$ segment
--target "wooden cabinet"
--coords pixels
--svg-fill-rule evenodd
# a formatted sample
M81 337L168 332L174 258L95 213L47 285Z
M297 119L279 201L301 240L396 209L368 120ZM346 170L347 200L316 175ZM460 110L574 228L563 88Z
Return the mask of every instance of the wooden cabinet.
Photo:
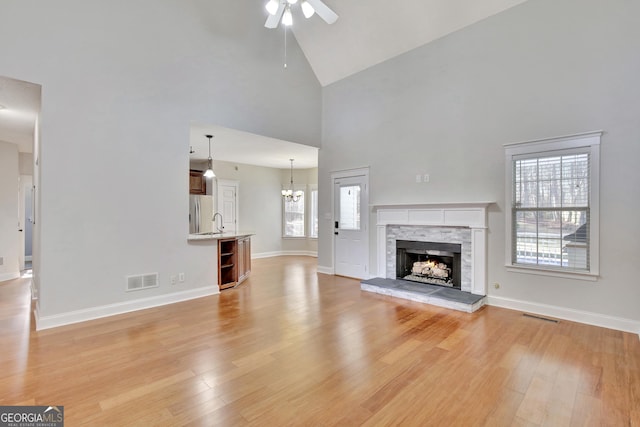
M218 277L219 289L222 290L233 287L241 283L249 276L251 269L251 251L250 236L245 237L222 239L218 240Z
M206 194L206 181L202 171L194 170L189 170L189 194L198 194L202 195Z
M237 282L237 268L236 264L237 260L237 239L234 238L230 239L222 239L218 241L218 277L219 289L221 290L236 286Z
M251 240L249 236L241 238L238 239L238 249L237 253L238 265L238 283L240 283L250 276L251 268Z

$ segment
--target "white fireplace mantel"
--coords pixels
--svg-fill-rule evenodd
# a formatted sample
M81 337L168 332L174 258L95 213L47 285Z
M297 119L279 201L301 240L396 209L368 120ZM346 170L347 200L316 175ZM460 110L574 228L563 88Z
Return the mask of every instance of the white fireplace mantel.
M377 261L379 277L387 277L386 267L387 247L387 225L402 225L433 227L463 227L471 229L472 280L470 292L479 295L487 295L487 280L486 275L487 207L494 202L466 202L460 203L406 204L383 204L370 206L376 211L377 239Z

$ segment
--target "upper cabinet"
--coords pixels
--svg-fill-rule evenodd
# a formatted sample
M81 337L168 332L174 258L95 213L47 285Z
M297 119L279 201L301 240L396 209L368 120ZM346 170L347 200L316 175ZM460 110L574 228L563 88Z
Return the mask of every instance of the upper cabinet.
M189 172L189 194L199 194L201 195L206 194L206 182L202 171L195 170L191 169Z

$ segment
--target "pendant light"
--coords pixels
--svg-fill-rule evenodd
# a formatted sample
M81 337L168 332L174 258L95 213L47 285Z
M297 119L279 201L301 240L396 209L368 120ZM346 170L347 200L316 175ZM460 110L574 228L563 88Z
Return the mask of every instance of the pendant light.
M215 174L212 168L211 146L211 139L214 135L206 135L204 136L208 138L209 146L209 155L207 163L207 169L204 174L205 179L206 178L211 178L215 177Z
M290 185L289 189L281 191L283 197L285 201L292 202L298 202L303 195L303 191L297 190L299 191L294 191L293 172L293 163L294 159L289 159L291 163L290 176Z

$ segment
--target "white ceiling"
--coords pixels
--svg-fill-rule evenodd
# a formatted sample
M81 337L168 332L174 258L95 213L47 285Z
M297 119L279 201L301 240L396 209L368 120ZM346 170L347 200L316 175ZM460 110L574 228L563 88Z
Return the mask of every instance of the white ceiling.
M316 15L307 20L303 16L299 7L292 8L294 22L292 28L297 41L305 54L321 85L325 86L339 80L434 40L526 1L527 0L400 0L396 1L382 0L322 0L340 16L334 24L329 25ZM267 0L261 0L265 5Z
M403 0L399 1L375 0L322 0L339 15L338 21L330 26L316 15L307 20L303 16L297 4L293 9L293 32L321 85L325 86L417 47L521 3L527 0ZM308 168L317 166L317 148L207 124L192 124L190 144L196 152L190 155L191 159L207 159L207 134L212 134L212 157L218 160L278 168L289 168L289 158L295 158L294 168ZM37 85L0 76L0 105L5 106L0 111L0 140L17 144L20 152L32 152L35 123L40 107L41 87ZM263 8L265 20L268 13L264 9L267 0L259 0L256 7ZM252 25L264 25L261 21Z
M294 169L304 169L317 167L318 148L283 140L277 139L219 126L199 123L192 123L190 133L190 146L196 152L190 155L190 160L206 160L208 156L208 139L204 136L208 134L214 136L211 140L211 154L213 159L231 162L276 168L291 168L289 159L294 158Z

